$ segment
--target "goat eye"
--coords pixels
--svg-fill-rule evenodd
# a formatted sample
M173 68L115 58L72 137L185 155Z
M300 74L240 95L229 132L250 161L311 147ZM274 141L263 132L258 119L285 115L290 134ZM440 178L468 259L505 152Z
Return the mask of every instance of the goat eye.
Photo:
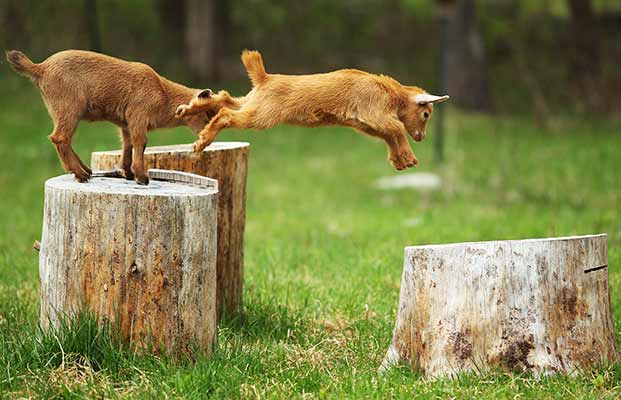
M425 111L423 114L423 116L426 120L429 116L429 112Z

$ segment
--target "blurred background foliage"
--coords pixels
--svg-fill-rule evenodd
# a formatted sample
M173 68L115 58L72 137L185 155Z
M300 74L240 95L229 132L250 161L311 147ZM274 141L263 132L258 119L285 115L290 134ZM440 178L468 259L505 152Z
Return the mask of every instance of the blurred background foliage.
M241 94L248 86L238 55L243 48L256 48L263 52L268 72L311 73L350 67L391 75L406 84L420 85L430 91L438 91L439 56L443 51L447 61L446 88L454 100L453 104L469 110L500 113L531 113L544 124L551 114L580 112L614 115L621 107L621 0L311 0L300 2L277 0L57 0L0 0L0 43L4 49L17 48L39 61L57 51L70 48L91 49L127 59L145 62L172 79L200 87L229 88ZM447 37L443 43L440 39L440 22L443 16L447 22Z

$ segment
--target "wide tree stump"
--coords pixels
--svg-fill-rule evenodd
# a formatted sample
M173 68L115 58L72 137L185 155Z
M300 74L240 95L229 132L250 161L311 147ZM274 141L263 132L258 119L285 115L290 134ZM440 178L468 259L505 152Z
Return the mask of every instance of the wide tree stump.
M59 325L63 318L78 314L82 309L92 312L101 320L117 325L123 338L136 346L154 345L159 349L174 352L198 346L210 354L216 331L216 256L217 184L215 180L191 174L149 169L148 174L152 181L147 187L125 179L101 177L94 177L87 183L78 183L70 174L50 179L45 184L45 198L43 228L39 257L41 292L40 323L45 327Z
M576 370L618 360L618 351L610 305L607 262L607 235L526 240L467 243L406 247L398 313L392 341L381 368L402 362L431 376L443 376L466 370L482 371L499 368L512 371L529 371L539 375L560 372L570 373Z
M223 311L233 312L241 305L243 286L243 242L245 223L245 207L249 144L244 142L214 142L200 154L193 153L191 144L151 147L146 149L144 159L146 168L153 168L183 171L217 179L219 186L218 233L217 277L217 305L219 317ZM91 163L93 170L108 170L120 166L121 151L92 152Z

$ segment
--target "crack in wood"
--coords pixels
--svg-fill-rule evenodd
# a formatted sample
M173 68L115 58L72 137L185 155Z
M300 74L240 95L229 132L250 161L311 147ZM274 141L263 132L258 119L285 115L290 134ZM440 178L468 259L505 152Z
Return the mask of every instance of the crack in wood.
M587 269L584 270L584 274L594 272L599 270L607 268L609 266L606 264L603 265Z

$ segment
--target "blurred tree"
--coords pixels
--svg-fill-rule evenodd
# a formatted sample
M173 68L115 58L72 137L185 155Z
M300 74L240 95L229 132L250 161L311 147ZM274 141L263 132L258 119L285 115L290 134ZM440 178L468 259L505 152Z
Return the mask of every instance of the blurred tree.
M352 67L390 75L405 83L416 84L429 89L440 87L438 66L433 57L442 48L447 59L446 86L456 105L475 110L495 109L515 113L535 113L541 120L561 109L616 113L621 103L621 78L618 62L621 58L621 0L496 0L313 0L298 4L283 0L0 0L0 43L2 47L21 49L37 61L55 52L69 48L91 48L124 58L146 62L165 74L190 83L188 75L192 74L196 85L213 86L227 81L227 86L236 81L246 89L248 83L239 60L239 51L244 48L257 48L263 52L269 70L284 73L308 73ZM436 38L440 23L432 18L439 9L447 11L447 46L438 45Z
M489 111L492 107L488 84L487 69L483 40L478 25L475 0L438 0L437 4L446 22L446 38L443 51L446 62L446 87L455 104L468 109L480 111Z
M571 18L571 33L575 42L576 50L580 53L580 57L575 57L574 61L576 72L593 72L594 69L599 69L600 65L600 59L598 37L596 26L596 21L591 0L568 0L568 4Z
M101 38L99 26L99 22L97 4L96 0L84 0L84 21L88 34L89 42L89 46L90 50L97 52L102 52Z
M578 92L585 101L587 106L592 109L600 109L599 80L602 70L600 44L600 36L598 31L597 22L594 14L593 5L591 0L568 0L568 5L571 19L570 28L570 39L571 51L570 55L572 74L575 78L574 82L577 86Z
M28 13L25 7L22 6L19 1L13 0L8 0L0 6L0 25L3 33L0 37L0 43L6 48L27 49L31 42L29 36L26 34L27 30L27 21Z
M163 39L167 41L170 46L170 51L177 56L182 56L184 53L184 36L183 34L186 23L186 9L187 5L185 0L179 0L175 1L167 0L157 0L156 5L157 12L159 16L159 20L163 33Z
M228 23L228 7L227 0L187 0L186 7L186 25L185 34L188 65L195 79L203 82L221 79L221 64L223 46L226 36L226 27Z

